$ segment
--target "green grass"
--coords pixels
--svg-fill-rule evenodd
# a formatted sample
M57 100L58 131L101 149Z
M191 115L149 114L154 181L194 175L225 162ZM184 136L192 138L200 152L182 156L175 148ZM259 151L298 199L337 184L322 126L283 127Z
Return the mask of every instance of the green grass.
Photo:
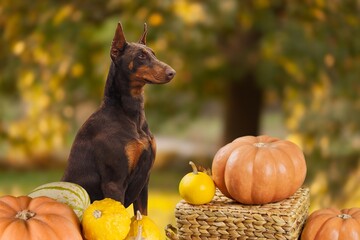
M0 192L2 195L7 194L11 194L16 188L20 194L25 194L30 191L34 188L42 184L50 182L59 181L63 173L63 169L52 169L48 170L40 170L22 171L12 170L0 171ZM155 191L173 192L177 192L177 187L178 183L183 175L182 173L176 172L173 170L169 171L163 170L155 170L152 174L150 184L150 190Z
M7 194L18 195L25 194L29 192L36 187L45 183L56 181L59 181L64 171L57 169L53 169L51 170L40 170L24 171L8 170L0 172L0 194L3 195Z

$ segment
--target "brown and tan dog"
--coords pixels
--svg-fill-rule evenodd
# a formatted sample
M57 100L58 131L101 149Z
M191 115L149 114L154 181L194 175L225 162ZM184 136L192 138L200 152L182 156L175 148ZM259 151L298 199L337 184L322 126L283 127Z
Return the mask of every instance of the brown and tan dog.
M171 67L157 59L154 53L146 44L147 27L145 23L144 32L138 43L128 43L125 38L121 24L119 22L113 39L110 53L112 61L105 86L103 101L99 109L90 116L78 132L72 146L68 161L68 165L63 176L62 180L79 184L85 188L89 194L92 201L102 199L106 197L121 201L126 208L133 203L134 211L140 210L142 214L147 215L148 186L150 171L155 159L156 145L155 140L149 129L145 118L144 109L143 89L145 84L163 84L168 82L174 77L176 72Z

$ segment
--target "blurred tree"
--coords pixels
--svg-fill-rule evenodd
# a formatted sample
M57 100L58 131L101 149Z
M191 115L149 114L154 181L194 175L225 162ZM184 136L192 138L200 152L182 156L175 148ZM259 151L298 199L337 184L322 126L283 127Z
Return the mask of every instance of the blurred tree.
M77 9L76 3L72 3L64 1L47 1L35 2L2 0L0 7L0 27L2 31L0 51L1 70L0 81L0 99L11 98L13 99L5 104L19 104L14 107L4 106L0 109L1 119L0 126L1 136L6 137L8 143L5 156L13 165L42 164L47 164L57 151L64 148L69 126L69 119L73 117L76 105L80 102L93 98L99 99L99 88L101 90L103 69L94 67L99 60L98 54L104 49L99 43L92 41L93 33L85 23L88 18L82 11ZM13 113L13 108L21 109ZM72 97L67 94L70 90Z
M356 192L354 185L349 183L359 178L359 174L360 152L360 83L359 79L360 73L360 46L357 40L360 36L359 23L360 4L356 1L307 1L303 9L299 3L292 8L290 12L295 18L287 24L286 29L288 35L283 37L283 59L278 58L278 62L293 80L283 88L284 100L284 108L288 114L286 125L291 133L290 137L302 145L309 158L309 180L323 176L327 177L323 184L330 194L329 196L339 199L351 188L343 189L344 185L353 186L352 191ZM296 41L290 39L292 35L296 37Z
M267 0L228 0L216 1L167 0L79 1L40 1L2 0L0 7L0 27L3 33L0 41L0 95L2 99L15 98L23 111L1 108L0 136L8 138L7 152L18 153L18 158L49 159L35 156L40 152L45 156L50 150L63 146L73 131L70 121L81 107L79 103L100 100L109 62L107 51L116 21L121 20L130 41L138 39L140 30L142 22L147 21L151 30L148 42L160 58L165 60L177 70L176 80L167 87L148 88L147 101L148 115L155 122L159 118L180 116L181 122L186 122L185 116L193 116L206 100L217 97L224 105L224 143L239 136L258 133L264 93L270 89L277 92L283 104L290 138L302 146L309 159L309 183L315 178L335 195L342 184L347 181L347 174L359 165L360 143L360 82L358 78L360 74L360 23L359 19L360 5L358 1L338 1L310 0L303 1ZM347 182L347 193L355 185Z

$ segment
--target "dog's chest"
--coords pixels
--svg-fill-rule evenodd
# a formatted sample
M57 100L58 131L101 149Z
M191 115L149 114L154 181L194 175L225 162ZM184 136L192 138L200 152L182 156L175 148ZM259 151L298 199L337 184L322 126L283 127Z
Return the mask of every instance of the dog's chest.
M124 147L125 154L127 158L128 162L129 172L131 172L136 167L140 160L143 161L153 161L154 159L155 154L156 150L156 144L155 140L153 136L149 131L147 127L147 126L146 122L139 130L138 128L138 135L134 138L127 142ZM146 154L144 156L143 154L146 150Z

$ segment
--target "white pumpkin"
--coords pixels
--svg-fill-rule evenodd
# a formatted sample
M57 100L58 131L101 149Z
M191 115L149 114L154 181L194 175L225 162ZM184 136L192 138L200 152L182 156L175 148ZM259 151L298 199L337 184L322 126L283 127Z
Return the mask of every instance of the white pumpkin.
M74 183L66 182L52 182L40 186L36 188L27 195L33 198L42 196L46 196L54 199L62 203L66 204L72 208L78 217L81 222L83 213L86 208L90 205L90 198L86 190L79 185Z

